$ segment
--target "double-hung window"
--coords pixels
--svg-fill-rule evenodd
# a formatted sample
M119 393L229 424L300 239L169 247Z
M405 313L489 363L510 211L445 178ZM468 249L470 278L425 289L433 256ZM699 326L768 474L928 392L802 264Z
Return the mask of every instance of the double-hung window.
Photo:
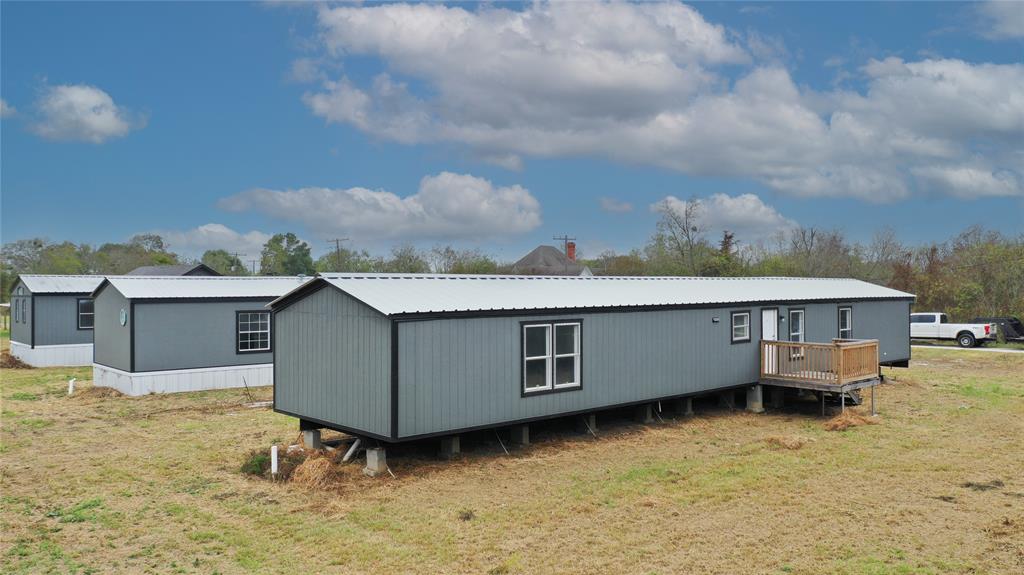
M792 342L801 342L805 341L804 336L804 310L789 310L789 340ZM804 357L804 348L802 346L790 348L790 358L792 359Z
M804 310L789 310L789 340L795 342L804 342Z
M243 353L266 352L271 350L271 342L270 335L271 325L270 312L264 311L238 311L237 316L237 353Z
M838 324L838 337L841 339L853 339L852 314L852 307L839 307Z
M750 319L751 315L749 311L733 312L731 315L731 343L742 343L751 341L750 330Z
M94 328L94 300L87 298L77 299L77 326L79 330L86 330Z
M523 375L523 394L531 394L540 392L572 389L581 387L581 342L580 335L581 323L577 321L564 321L566 322L522 323Z

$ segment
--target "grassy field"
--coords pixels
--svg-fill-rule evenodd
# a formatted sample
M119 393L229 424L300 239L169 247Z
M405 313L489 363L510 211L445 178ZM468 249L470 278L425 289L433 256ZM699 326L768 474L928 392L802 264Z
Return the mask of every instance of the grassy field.
M451 463L433 460L424 445L388 459L396 478L364 478L358 465L339 466L332 488L319 490L247 476L239 472L250 450L296 441L297 422L264 409L250 409L244 392L232 391L135 398L107 397L85 383L73 397L66 396L66 379L89 380L90 369L5 370L2 374L2 425L0 431L1 572L8 573L727 573L1024 573L1024 355L916 349L913 369L887 371L894 383L881 388L879 422L838 432L825 431L814 407L757 415L699 407L697 417L647 425L603 422L597 438L575 433L567 422L538 428L534 444L506 455L484 433L465 442L465 455ZM269 399L269 389L260 389L256 399Z

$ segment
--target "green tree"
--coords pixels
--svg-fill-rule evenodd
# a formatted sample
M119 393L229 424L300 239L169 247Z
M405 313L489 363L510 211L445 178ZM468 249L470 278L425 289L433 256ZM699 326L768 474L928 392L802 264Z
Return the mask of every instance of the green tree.
M312 275L315 270L310 248L306 242L299 240L294 233L289 232L285 234L276 234L267 241L262 250L260 268L263 275L279 276L284 275Z
M314 267L317 272L370 272L374 271L375 261L366 250L350 250L342 247L340 250L333 250L325 254L316 260Z
M392 249L391 258L386 260L378 260L375 266L375 271L391 273L430 273L430 265L426 258L417 250L412 245L405 245Z
M449 246L436 246L430 252L429 257L434 272L439 273L462 274L493 274L497 272L498 264L491 258L479 250L457 250Z
M245 276L250 275L250 271L238 257L222 249L206 250L201 258L201 262L217 271L223 275L236 276Z

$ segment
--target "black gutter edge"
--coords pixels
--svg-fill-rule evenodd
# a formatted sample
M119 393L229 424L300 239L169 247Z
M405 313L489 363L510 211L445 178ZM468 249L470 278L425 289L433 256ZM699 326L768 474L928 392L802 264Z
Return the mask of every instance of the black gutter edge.
M362 437L366 437L392 443L396 443L390 437L358 429L340 425L307 416L300 415L275 407L273 408L273 412L299 419L301 426L303 421L315 423L322 428L330 429L355 436Z

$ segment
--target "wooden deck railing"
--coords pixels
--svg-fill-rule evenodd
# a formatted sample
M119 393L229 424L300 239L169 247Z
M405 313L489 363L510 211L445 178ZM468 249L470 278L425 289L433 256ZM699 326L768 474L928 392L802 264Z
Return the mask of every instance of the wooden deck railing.
M830 343L790 342L761 340L761 379L772 379L835 385L841 385L872 378L878 376L878 340L841 340L837 339Z

